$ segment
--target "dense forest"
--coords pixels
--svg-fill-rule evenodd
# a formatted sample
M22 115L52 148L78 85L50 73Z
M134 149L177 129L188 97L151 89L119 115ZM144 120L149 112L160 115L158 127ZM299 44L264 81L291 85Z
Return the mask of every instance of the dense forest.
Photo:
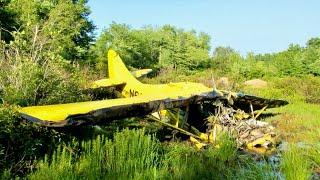
M83 91L91 81L107 76L107 51L112 48L119 53L130 69L152 68L154 72L146 82L167 82L180 80L199 81L209 80L213 78L228 77L233 83L227 90L241 90L243 81L258 78L268 81L271 85L268 89L256 91L251 89L243 89L245 91L275 98L286 98L297 109L284 110L287 114L280 117L289 121L293 119L315 119L311 124L305 125L299 121L298 125L291 128L313 131L308 142L314 143L319 137L320 122L318 118L307 113L293 114L299 108L315 109L313 114L319 114L320 92L320 37L311 37L304 46L292 44L285 50L277 53L258 54L248 53L245 57L230 47L209 47L214 38L203 32L182 29L171 25L157 26L147 26L136 29L126 24L113 23L106 27L99 36L94 35L95 26L89 18L90 10L85 0L0 0L0 7L0 173L2 178L23 177L28 176L35 179L49 177L49 171L57 171L51 178L57 179L62 178L78 179L85 173L89 179L103 177L102 170L115 172L105 176L115 177L120 174L141 179L143 174L150 178L155 177L154 172L163 178L180 178L187 177L189 172L182 157L178 160L170 159L169 156L179 157L183 154L190 154L189 162L194 162L197 172L204 177L212 177L203 168L208 166L219 169L212 172L218 172L226 165L231 169L214 177L221 178L231 177L238 178L251 176L252 179L265 177L272 178L278 177L267 173L273 171L269 165L258 166L248 157L240 159L230 139L225 138L225 149L199 154L188 147L174 144L161 150L161 143L152 135L144 135L144 130L117 132L112 140L99 136L91 141L92 147L89 142L70 143L71 148L84 143L86 155L73 159L74 154L65 152L64 146L78 138L72 134L42 127L22 121L16 111L18 107L92 100L92 97ZM131 164L125 173L120 167L123 160L118 153L109 166L96 157L96 146L106 146L110 148L101 154L112 152L127 141L133 153L138 153L131 163L140 161L141 149L146 148L152 153L144 158L142 166ZM283 157L296 160L292 164L301 163L301 171L294 169L287 164L282 164L281 172L290 180L290 173L308 174L303 177L310 177L313 172L319 172L320 155L319 148L310 149L312 155L296 155L296 147ZM46 164L49 157L57 147L61 149L55 153L61 156L51 162L52 166ZM169 175L164 173L177 170L181 174ZM140 145L134 137L142 140L142 147L133 147ZM285 138L291 138L296 135L288 134ZM130 136L132 141L128 141L124 136ZM36 171L40 165L45 170ZM305 161L304 156L308 157L311 161ZM169 165L177 168L168 170ZM280 123L280 127L290 127ZM157 164L154 159L161 159ZM195 170L193 175L188 177L196 177ZM210 157L214 160L206 162ZM63 157L71 161L66 162Z

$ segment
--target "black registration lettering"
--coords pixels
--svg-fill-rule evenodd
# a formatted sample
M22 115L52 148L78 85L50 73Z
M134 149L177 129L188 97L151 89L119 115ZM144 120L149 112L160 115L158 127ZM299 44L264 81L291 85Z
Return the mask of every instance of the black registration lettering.
M139 94L139 92L131 89L129 90L130 94L130 97L138 96Z

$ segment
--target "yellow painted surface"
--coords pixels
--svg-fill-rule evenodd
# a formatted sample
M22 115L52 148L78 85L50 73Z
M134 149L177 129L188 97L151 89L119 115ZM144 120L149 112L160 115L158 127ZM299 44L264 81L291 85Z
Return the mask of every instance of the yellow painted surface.
M123 81L116 80L110 79L102 79L100 80L94 81L92 85L91 84L91 88L107 87L111 87L124 84L126 83Z
M138 103L147 102L154 100L165 99L165 97L157 97L157 98L142 96L136 96L138 97L126 98L112 99L108 100L92 101L74 103L62 104L53 105L37 106L33 106L22 108L19 111L24 114L37 118L44 121L52 121L56 122L65 120L69 115L80 114L88 113L88 112L104 108L108 108L122 105L126 105Z
M247 148L250 149L251 149L256 146L259 145L259 146L263 146L266 142L270 142L274 143L275 139L275 138L272 137L271 134L265 134L263 137L259 138L254 141L247 144Z
M137 70L130 73L134 76L134 77L139 78L148 74L152 72L152 69L139 69L141 70Z
M125 85L126 83L126 82L122 80L110 79L103 79L95 81L94 81L90 87L91 88L109 87L112 87L120 85ZM153 71L151 70L153 69L140 69L142 70L137 70L130 73L136 78L139 78Z
M134 77L130 73L122 61L119 55L114 51L110 50L108 53L109 78L118 81L124 81L127 82L122 92L125 97L129 97L142 95L151 96L160 96L165 95L169 97L172 95L177 96L175 95L180 94L181 96L193 94L193 95L211 91L213 90L199 83L184 82L176 83L162 84L154 85L148 84L144 84L139 81Z
M124 86L122 93L126 98L96 101L83 102L64 104L51 105L26 107L19 110L22 113L43 121L52 121L56 122L65 120L69 115L84 114L94 110L98 110L104 108L108 108L123 105L127 105L158 100L163 100L168 98L175 99L180 97L184 97L186 98L194 95L212 91L213 90L201 84L187 82L163 84L156 85L144 84L137 80L128 70L125 66L120 57L115 51L109 50L108 55L109 79L103 79L95 82L93 88L112 86L123 84Z

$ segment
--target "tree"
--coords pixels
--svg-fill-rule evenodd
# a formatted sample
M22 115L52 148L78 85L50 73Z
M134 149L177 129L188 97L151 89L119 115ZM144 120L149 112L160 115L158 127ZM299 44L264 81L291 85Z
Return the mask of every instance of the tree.
M240 57L240 56L235 50L230 47L223 47L219 46L221 47L216 47L213 53L211 65L215 70L221 71L225 73L231 72L231 69L234 63L235 57ZM239 58L236 58L237 59Z
M312 38L309 40L308 40L307 44L307 48L320 48L320 38L318 37L316 38Z
M36 30L37 38L41 37L47 41L46 45L50 44L51 51L55 51L61 55L65 59L74 61L80 59L84 60L88 59L89 54L88 53L89 47L93 41L93 33L94 27L92 22L88 18L90 11L86 4L87 0L43 0L39 1L33 0L16 0L10 2L9 6L11 11L15 12L17 14L18 24L22 33L22 31L26 34L24 39L30 41L34 40L32 36Z
M12 41L12 35L9 33L13 31L17 28L17 23L15 17L15 13L9 8L8 7L10 0L1 0L0 3L0 40L3 40L8 43L11 39Z
M186 69L191 70L202 66L209 58L208 53L210 48L209 44L210 38L207 34L203 33L198 34L194 31L185 31L182 29L178 29L172 26L167 25L157 28L147 26L140 29L133 29L128 26L129 25L113 23L109 28L105 30L98 39L93 49L96 51L96 59L100 62L105 62L106 57L105 54L108 49L113 48L119 52L127 65L137 68L144 68L148 67L155 68L163 67L161 68Z

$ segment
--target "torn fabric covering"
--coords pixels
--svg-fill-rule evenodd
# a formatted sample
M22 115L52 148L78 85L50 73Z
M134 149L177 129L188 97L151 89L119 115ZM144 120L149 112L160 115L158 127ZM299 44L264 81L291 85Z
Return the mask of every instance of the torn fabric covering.
M128 117L141 116L165 109L181 107L184 107L190 104L199 102L209 98L214 99L220 97L211 92L209 96L204 94L186 97L178 96L174 98L158 97L149 98L151 97L138 96L130 98L124 98L105 100L74 103L53 105L25 107L19 110L22 117L33 122L36 122L42 125L52 127L73 126L89 124L97 124L106 123L110 120Z
M130 98L108 99L109 100L93 101L64 104L40 106L27 107L20 109L21 116L26 119L40 124L46 126L52 127L73 126L89 124L97 124L106 123L114 119L119 119L128 117L141 116L153 113L164 109L184 107L190 104L196 104L205 101L213 101L217 99L226 100L226 95L221 96L221 93L214 91L210 93L205 93L198 95L182 96L178 96L170 98L162 97L152 97L138 96ZM255 98L254 96L250 96L251 99L247 98L244 106L251 103L255 109L261 109L262 106L270 105L267 103L272 102L275 104L284 104L286 101L278 100L271 100L260 98ZM239 104L244 101L238 101L236 96L232 101ZM269 106L273 107L272 104Z

